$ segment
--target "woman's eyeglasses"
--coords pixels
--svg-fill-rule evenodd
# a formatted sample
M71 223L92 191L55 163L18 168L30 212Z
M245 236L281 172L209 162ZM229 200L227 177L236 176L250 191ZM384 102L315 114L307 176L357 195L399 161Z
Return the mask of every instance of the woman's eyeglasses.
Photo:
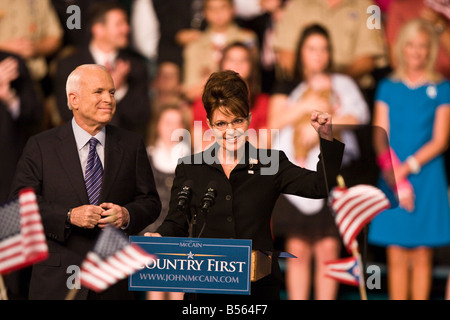
M223 121L219 121L213 124L213 128L214 127L222 131L227 129L230 124L234 128L239 128L245 125L246 121L247 121L248 117L244 118L237 118L230 122Z

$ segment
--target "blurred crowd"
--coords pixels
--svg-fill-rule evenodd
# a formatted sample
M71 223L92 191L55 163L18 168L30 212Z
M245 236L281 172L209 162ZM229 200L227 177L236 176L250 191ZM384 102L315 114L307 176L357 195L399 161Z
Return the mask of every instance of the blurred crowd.
M336 137L346 143L343 167L344 179L349 186L360 183L376 184L379 171L372 149L372 123L388 131L402 130L380 110L389 102L384 96L399 95L412 105L417 99L388 86L379 94L380 84L394 73L411 91L432 80L437 85L450 79L450 9L446 0L118 0L42 0L18 1L0 0L0 147L3 151L0 163L0 203L6 201L17 161L29 136L71 121L72 114L67 105L66 78L80 64L94 63L104 65L110 72L116 87L117 110L112 124L140 133L145 141L163 206L161 216L147 231L156 230L167 213L170 190L178 157L203 150L211 141L201 98L204 84L212 72L231 69L239 73L248 84L251 93L252 117L250 128L256 130L258 147L283 149L291 160L301 166L314 169L319 150L314 131L307 125L310 112L318 109L332 114ZM323 276L323 262L339 258L341 243L325 201L308 201L281 197L274 212L274 238L283 239L285 249L298 257L288 263L286 278L289 299L309 299L312 283L315 299L336 299L337 283ZM420 30L431 30L424 44L417 41L424 32L416 32L405 46L421 46L427 50L425 60L432 64L423 73L410 71L416 52L411 55L411 61L404 58L403 48L398 49L399 35L410 21L421 21ZM437 145L431 158L445 154L447 181L449 176L448 129ZM431 133L438 128L432 114L425 125ZM421 111L406 108L407 118L422 117ZM438 100L449 109L448 91ZM430 283L425 283L420 288L428 299ZM429 246L450 246L450 239ZM425 254L426 265L432 265L432 257ZM443 113L444 126L448 127L448 113ZM317 268L310 269L313 259ZM376 107L381 98L384 105ZM152 298L165 298L156 294Z

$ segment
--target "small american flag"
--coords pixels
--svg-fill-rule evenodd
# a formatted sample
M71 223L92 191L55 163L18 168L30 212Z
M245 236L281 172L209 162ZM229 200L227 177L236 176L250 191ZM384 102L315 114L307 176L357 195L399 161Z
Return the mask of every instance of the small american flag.
M118 281L125 278L140 269L151 260L155 258L154 256L149 254L135 244L131 244L121 232L111 226L107 226L101 233L93 249L87 255L81 266L81 271L80 280L82 285L96 292L101 292Z
M0 207L0 273L3 274L26 267L40 261L45 260L48 256L48 250L35 193L32 188L26 188L19 191L19 198Z
M356 237L365 225L366 225L377 215L390 207L390 203L385 194L379 189L370 185L361 184L348 189L344 187L337 187L332 190L330 197L331 206L335 214L335 220L343 240L343 242L348 252L351 253L353 247L357 247Z
M326 276L334 279L342 283L355 286L359 286L360 282L360 269L358 263L358 259L355 257L346 258L333 261L325 262L327 269Z

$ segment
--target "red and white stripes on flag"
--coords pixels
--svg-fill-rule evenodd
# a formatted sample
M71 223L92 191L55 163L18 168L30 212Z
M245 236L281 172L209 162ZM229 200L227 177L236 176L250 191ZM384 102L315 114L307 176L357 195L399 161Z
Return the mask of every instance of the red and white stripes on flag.
M343 240L343 242L348 252L351 253L353 247L357 247L356 237L365 225L366 225L377 215L390 207L390 203L385 194L379 189L370 185L359 185L349 188L337 187L332 190L330 197L331 206L335 214L335 220Z
M156 257L146 252L136 244L131 244L121 232L111 226L107 226L101 233L93 249L87 255L81 266L81 271L80 280L82 285L96 292L101 292L118 281L125 278L140 269Z
M334 279L342 283L355 286L359 286L360 280L360 269L358 263L358 259L355 257L351 257L328 262L324 262L327 268L326 276Z
M20 190L18 199L8 203L0 207L0 273L3 274L26 267L40 261L45 260L48 256L48 248L42 224L35 193L33 189L29 188Z

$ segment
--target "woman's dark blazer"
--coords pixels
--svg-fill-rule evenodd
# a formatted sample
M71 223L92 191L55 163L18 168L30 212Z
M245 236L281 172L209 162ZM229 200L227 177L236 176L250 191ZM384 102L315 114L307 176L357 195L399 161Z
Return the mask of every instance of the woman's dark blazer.
M221 238L252 239L252 249L259 249L269 251L274 250L271 231L271 216L274 205L281 193L292 194L312 198L326 198L331 187L336 185L336 179L341 166L344 144L336 140L330 141L321 139L320 143L321 151L316 171L311 171L297 166L289 161L284 152L276 150L257 149L247 142L244 157L227 178L216 156L219 145L215 144L203 152L181 159L176 169L176 174L171 192L171 198L168 216L157 231L163 236L172 236L185 237L189 236L189 226L187 222L195 212L199 215L192 236L196 238L205 223L201 238ZM178 194L186 184L190 184L192 191L191 209L186 214L177 209ZM210 186L214 186L217 192L214 204L205 215L199 208L203 197L206 191Z

